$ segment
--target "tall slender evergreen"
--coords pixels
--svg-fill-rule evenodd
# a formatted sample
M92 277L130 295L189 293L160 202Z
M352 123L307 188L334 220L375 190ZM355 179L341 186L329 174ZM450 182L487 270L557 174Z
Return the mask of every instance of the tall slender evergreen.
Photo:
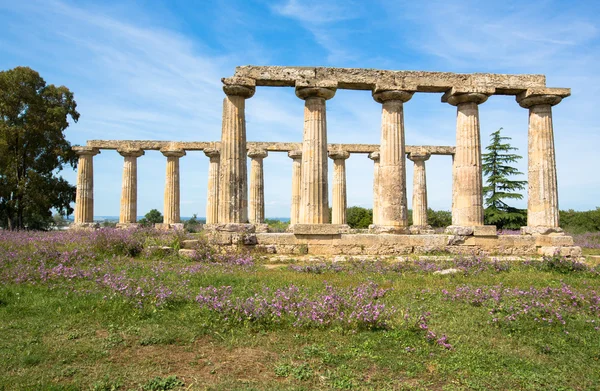
M517 229L522 226L526 225L526 211L510 206L507 202L511 200L520 200L524 196L519 192L525 189L527 181L517 180L511 180L510 177L524 174L510 164L518 162L522 157L510 152L519 150L507 142L512 138L501 136L501 128L491 134L490 144L486 147L487 153L483 154L483 173L486 178L486 185L483 189L486 207L485 212L485 224L495 225L500 229Z

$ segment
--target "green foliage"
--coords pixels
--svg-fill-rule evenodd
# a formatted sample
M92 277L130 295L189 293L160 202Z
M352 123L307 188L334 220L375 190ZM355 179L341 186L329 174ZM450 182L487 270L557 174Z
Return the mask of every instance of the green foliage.
M483 154L483 173L486 177L486 185L483 189L484 193L486 209L485 210L485 223L491 225L495 225L500 229L517 229L522 226L526 225L526 211L512 207L505 202L505 200L518 200L523 198L522 194L518 193L518 191L524 190L527 182L509 179L509 177L523 174L509 164L518 162L522 157L516 154L510 152L518 149L505 142L512 138L501 136L501 128L491 134L490 144L486 147L487 153Z
M143 226L152 226L155 224L159 224L163 222L163 217L161 213L161 212L156 209L151 209L144 217L138 221L139 224Z
M269 230L272 232L286 232L287 228L288 228L290 223L289 222L285 222L275 219L271 219L267 218L266 220L265 218L265 223L269 226Z
M142 390L147 391L168 391L184 385L184 382L179 379L175 376L169 376L165 378L157 377L152 379L142 386Z
M347 220L347 224L352 228L357 229L365 229L369 227L372 223L373 219L373 213L372 209L368 209L356 206L347 208L346 216Z
M586 211L575 211L571 209L566 211L560 211L560 219L561 227L571 233L595 232L600 231L600 207L598 207L594 210Z
M431 227L436 228L443 228L452 225L452 215L450 211L435 211L428 207L427 213L428 223Z
M187 232L193 233L201 231L202 225L201 221L197 219L197 214L193 214L191 218L184 222L184 230Z
M75 199L75 187L56 174L67 165L76 168L77 158L65 136L64 132L69 124L69 118L76 122L79 118L73 94L67 87L48 85L38 73L27 67L17 67L10 70L0 72L0 227L11 229L47 229L53 222L51 210L55 209L62 215L71 214L73 210L70 205Z

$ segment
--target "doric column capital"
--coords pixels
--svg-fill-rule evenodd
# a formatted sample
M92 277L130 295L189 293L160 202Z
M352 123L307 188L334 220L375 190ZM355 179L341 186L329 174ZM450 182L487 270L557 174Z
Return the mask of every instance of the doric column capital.
M487 100L489 96L495 94L495 88L483 87L476 87L465 89L453 87L453 88L445 92L441 99L445 103L449 103L450 105L457 106L462 103L471 103L482 104Z
M345 160L349 158L350 157L350 153L346 151L342 150L333 150L328 152L328 156L333 160Z
M375 151L368 154L368 158L374 161L379 161L380 159L380 153L377 151Z
M553 106L561 102L563 98L569 97L572 91L568 88L530 88L516 95L516 100L519 105L524 108L529 108L536 105L542 105L546 104Z
M301 99L305 100L309 98L321 98L327 100L333 98L336 92L337 88L337 81L319 80L302 80L296 82L295 91L296 95Z
M431 154L426 152L412 152L408 154L408 159L414 162L417 161L427 161L431 156Z
M85 146L75 146L71 149L79 156L86 156L86 155L90 156L94 156L98 154L100 154L100 150L98 148Z
M220 152L219 149L215 148L205 148L203 151L207 157L212 158L218 157L220 156Z
M292 151L288 151L288 157L292 159L300 159L302 156L302 150L290 150Z
M379 103L383 103L387 101L397 101L406 102L410 100L414 94L414 91L404 90L399 86L382 84L377 84L372 91L373 99Z
M241 77L231 77L229 78L222 78L223 86L223 91L228 95L235 96L239 96L243 97L247 99L253 96L255 92L256 82L254 79L247 78Z
M262 149L250 149L247 154L251 159L262 159L267 157L268 156L268 152L266 150Z
M166 157L175 157L179 158L186 155L186 154L185 150L181 149L161 149L160 152Z
M136 158L141 156L145 154L144 150L140 149L117 149L117 151L121 156L126 157L134 157Z

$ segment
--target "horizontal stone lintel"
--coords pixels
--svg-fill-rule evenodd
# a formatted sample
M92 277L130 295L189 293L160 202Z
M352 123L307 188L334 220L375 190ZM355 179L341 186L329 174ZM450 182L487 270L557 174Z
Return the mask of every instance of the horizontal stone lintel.
M464 74L445 72L403 71L351 68L305 67L271 66L258 66L249 65L237 67L233 76L254 79L257 86L293 87L299 84L308 83L316 83L320 80L331 82L337 82L337 88L341 89L362 90L372 90L378 85L396 86L400 89L418 92L445 92L452 88L463 90L483 87L493 89L497 95L515 95L530 88L546 88L546 80L544 75L528 74L498 74L480 73Z
M109 150L126 149L159 150L165 148L182 149L188 151L202 151L208 149L220 149L220 142L185 142L142 140L88 140L86 147ZM298 150L302 150L302 143L268 142L247 142L247 150L256 149L261 149L274 152L284 152ZM366 154L379 151L379 144L328 144L328 151L333 151L342 150L351 153L361 153ZM454 155L455 151L455 147L451 146L416 146L406 145L406 154L415 153L426 153L434 155Z

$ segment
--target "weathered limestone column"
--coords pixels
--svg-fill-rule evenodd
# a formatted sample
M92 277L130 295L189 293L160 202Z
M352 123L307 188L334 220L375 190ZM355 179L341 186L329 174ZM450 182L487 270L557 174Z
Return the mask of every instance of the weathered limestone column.
M520 106L529 109L528 152L528 202L527 225L520 230L524 234L546 234L563 231L559 226L559 211L555 153L552 117L552 106L560 103L563 98L570 96L570 89L531 89L517 95L516 99Z
M346 216L347 202L346 179L346 174L345 161L349 158L350 154L347 151L337 150L335 151L330 151L329 156L334 162L333 186L332 215L332 224L343 225L347 224Z
M484 223L483 200L481 147L478 105L486 101L493 90L459 91L454 88L444 94L442 101L457 107L456 140L456 150L453 166L453 192L452 225L446 229L448 233L463 235L496 235L495 225L484 228L473 228L477 227L483 227Z
M408 217L406 188L405 145L403 111L403 104L412 98L413 92L378 86L373 90L373 97L377 102L382 103L382 116L379 173L379 187L378 224L369 227L373 232L394 233L408 233Z
M368 156L374 163L374 168L373 191L373 225L379 225L380 218L379 217L379 187L380 179L379 175L380 157L380 152L371 152Z
M186 154L184 150L180 149L176 149L170 150L164 149L160 152L167 157L166 176L164 199L164 215L163 224L158 226L161 228L184 228L180 221L180 184L179 159Z
M136 225L137 217L137 158L144 155L144 151L140 149L124 149L116 151L124 158L122 188L119 223L116 227L123 227L123 228Z
M326 224L330 222L329 215L328 188L327 132L326 111L326 100L331 99L335 94L338 83L320 83L317 87L313 82L312 85L296 85L296 95L300 98L305 100L304 119L304 129L302 155L301 197L299 223L294 228L294 233L324 233L328 228L332 230L336 227L324 228L317 232L314 227L298 227L302 225Z
M265 213L264 200L264 186L263 163L263 159L268 156L268 152L266 150L258 149L253 149L248 151L248 155L251 159L250 186L249 211L249 222L255 225L256 232L268 232L268 227L264 220Z
M74 221L73 228L77 228L94 227L93 217L94 211L94 190L93 156L100 153L99 149L85 146L76 146L72 148L79 157L78 164L77 180L76 199L74 215Z
M302 158L302 150L294 150L288 152L288 156L293 159L292 166L292 191L291 204L290 227L291 227L299 222L300 212L301 190Z
M412 212L413 225L410 228L411 233L433 233L427 221L427 211L428 207L427 196L426 173L425 162L432 156L428 153L410 153L408 157L414 163L413 178Z
M223 103L222 134L220 149L220 168L218 220L220 224L248 224L247 174L246 137L245 100L253 96L255 91L255 81L251 79L233 77L223 79L225 96ZM252 229L250 225L236 227L238 229Z
M210 225L217 224L218 220L218 205L219 187L220 153L218 149L214 148L203 149L205 154L210 160L209 164L208 177L207 203L206 208L206 225Z

